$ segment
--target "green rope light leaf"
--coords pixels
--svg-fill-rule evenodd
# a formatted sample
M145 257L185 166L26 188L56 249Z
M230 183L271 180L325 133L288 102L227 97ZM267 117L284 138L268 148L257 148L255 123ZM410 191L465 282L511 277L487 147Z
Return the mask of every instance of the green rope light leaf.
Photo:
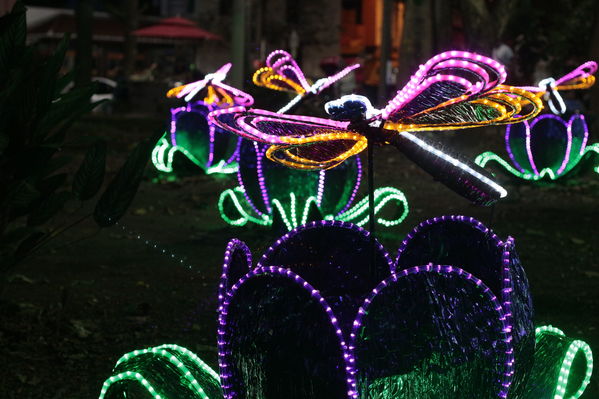
M524 398L537 399L578 399L584 392L590 381L593 368L593 359L592 352L588 344L583 341L569 338L558 328L549 325L536 328L535 333L536 346L534 364Z
M165 173L173 173L173 164L175 155L179 153L185 156L190 161L198 167L204 170L205 174L228 174L235 173L238 168L237 162L228 163L222 159L214 165L208 167L183 146L174 146L169 143L165 133L156 145L152 151L152 162L156 169Z
M244 226L249 222L264 226L271 226L273 222L273 215L258 215L248 203L241 186L224 191L219 198L218 207L222 218L229 224L236 226ZM281 218L286 228L291 230L310 221L310 209L317 204L317 199L314 195L309 197L302 203L297 200L296 194L292 191L286 201L276 198L272 200L273 209ZM388 203L395 203L397 207L395 216L388 218L378 217L377 222L387 227L398 225L404 221L409 212L408 202L402 191L392 187L383 187L375 190L375 214L380 213ZM337 220L349 222L362 226L368 223L369 217L368 213L369 207L368 198L364 198L347 211L337 215L324 215L323 220Z
M114 369L115 374L106 380L103 385L100 394L99 399L110 397L115 392L125 395L128 389L128 383L135 383L142 387L153 399L195 398L202 399L222 399L222 394L219 375L195 354L182 346L167 344L141 350L136 350L123 355L117 362Z

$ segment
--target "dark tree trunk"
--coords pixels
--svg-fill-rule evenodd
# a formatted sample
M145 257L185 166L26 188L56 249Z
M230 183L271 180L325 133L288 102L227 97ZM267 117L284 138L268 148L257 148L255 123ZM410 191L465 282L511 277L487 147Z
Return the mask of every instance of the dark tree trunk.
M76 86L83 86L91 83L92 65L92 34L93 12L92 5L90 0L78 0L76 8L76 27L77 35L75 45L76 50L75 61L75 82Z
M599 61L599 7L595 7L595 16L593 32L591 42L590 40L589 59L592 60ZM590 100L591 98L590 109L591 113L595 115L599 114L599 84L596 83L591 89L591 93ZM599 127L599 118L592 118L593 122L591 127L589 125L590 131L596 131Z
M398 83L400 87L404 85L412 73L415 72L419 65L429 59L433 54L433 30L431 18L432 0L423 0L418 2L414 1L406 1L404 27L400 52Z
M139 22L139 0L126 0L125 9L125 21L126 26L125 43L124 68L125 76L129 76L134 73L135 61L137 54L137 42L136 38L132 33L138 28Z
M487 0L459 0L459 3L464 21L465 31L470 50L480 52L484 54L489 54L494 47L504 38L508 24L517 8L518 0L505 0L490 2Z

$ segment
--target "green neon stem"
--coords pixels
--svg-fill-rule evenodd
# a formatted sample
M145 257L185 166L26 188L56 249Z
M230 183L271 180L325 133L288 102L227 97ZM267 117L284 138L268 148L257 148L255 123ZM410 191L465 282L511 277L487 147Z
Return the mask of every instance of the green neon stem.
M244 226L249 222L264 226L271 226L273 222L273 215L258 215L254 212L244 196L242 186L224 191L219 198L218 207L222 218L229 224L237 226ZM298 202L296 194L291 191L288 202L276 198L272 200L273 212L278 212L287 229L291 230L298 226L308 222L311 207L317 204L316 196L311 196L302 204ZM392 201L396 203L402 210L400 215L391 219L377 218L376 222L386 227L394 226L403 222L409 213L409 207L406 197L400 190L390 187L385 187L374 190L375 215L379 213L385 205ZM349 222L362 226L369 222L369 207L368 196L348 210L339 215L324 215L324 220L337 220ZM235 216L228 214L230 209L234 209ZM231 206L227 207L225 202L230 202Z
M202 168L206 174L212 174L216 173L223 174L227 174L236 173L238 169L238 164L235 162L228 164L223 160L208 168L190 152L182 146L172 146L166 137L166 133L157 143L152 152L152 162L156 168L158 170L165 173L173 173L173 163L175 154L178 152L185 156L193 163L200 168Z
M188 391L195 397L199 399L218 399L209 397L197 378L202 374L209 384L220 387L220 379L217 373L213 370L196 355L187 349L177 345L167 344L130 352L122 356L117 362L114 369L116 374L107 379L102 387L99 399L103 399L111 388L117 389L121 388L124 394L125 387L121 385L115 386L118 382L127 381L137 382L155 399L172 399L163 391L167 388L150 383L152 379L161 382L161 385L169 385L163 382L167 375L161 375L160 370L166 370L170 373L175 372L179 381L174 383L176 388ZM189 365L194 365L191 369L185 365L185 361ZM165 368L156 367L156 362ZM156 377L151 379L150 375Z
M531 172L524 173L516 169L507 161L502 158L498 155L490 151L482 153L475 158L475 163L484 168L489 162L496 162L511 174L519 178L530 181L538 181L547 178L551 180L556 180L565 175L577 165L580 160L584 158L587 154L591 153L599 154L599 143L594 144L586 147L580 156L573 158L561 174L557 175L556 172L551 169L547 168L541 170L538 175ZM592 168L597 173L599 173L599 165L597 165Z

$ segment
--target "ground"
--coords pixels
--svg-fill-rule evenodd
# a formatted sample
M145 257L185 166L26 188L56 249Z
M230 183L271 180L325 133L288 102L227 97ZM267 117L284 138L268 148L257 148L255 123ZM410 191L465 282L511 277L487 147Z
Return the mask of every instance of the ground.
M216 366L215 331L216 290L225 246L233 236L247 242L256 259L275 238L270 230L254 226L239 228L228 226L220 218L215 206L219 193L236 185L236 179L197 175L170 181L159 179L150 164L147 174L133 205L119 226L98 230L92 222L79 224L18 268L0 301L0 398L95 398L118 358L127 351L165 343L175 343L193 350L211 365ZM391 185L402 189L410 202L410 214L401 225L386 229L380 228L377 233L387 250L394 254L405 234L425 218L447 214L462 214L475 217L493 229L501 237L513 236L531 285L536 314L536 324L552 324L563 329L568 335L586 340L599 354L599 243L597 206L599 202L599 175L588 173L562 184L543 186L516 184L502 175L497 176L510 191L510 195L491 209L473 206L436 182L391 148L376 148L376 186ZM78 124L72 132L73 137L102 136L111 141L109 172L114 172L131 146L162 123L161 117L144 115L106 118L90 117ZM470 157L489 149L501 152L502 130L493 128L453 133L443 137L446 145ZM597 398L599 394L599 378L595 375L583 399ZM146 240L156 243L158 248L146 245Z

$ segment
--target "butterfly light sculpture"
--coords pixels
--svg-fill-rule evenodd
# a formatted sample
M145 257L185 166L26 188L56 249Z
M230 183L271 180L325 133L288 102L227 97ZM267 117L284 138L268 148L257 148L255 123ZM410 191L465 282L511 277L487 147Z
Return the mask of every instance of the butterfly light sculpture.
M223 83L231 67L231 63L227 63L213 73L207 75L201 80L170 89L167 93L167 97L185 100L186 106L171 108L171 117L170 130L157 144L152 153L152 160L156 168L163 172L172 172L174 156L178 153L183 155L197 166L203 169L207 174L218 173L234 173L237 169L237 158L239 147L240 139L234 139L228 134L207 120L207 116L211 111L239 105L249 106L253 104L252 96L242 91Z
M462 161L436 148L410 132L460 129L495 124L508 124L534 117L542 108L542 103L536 94L516 87L502 85L507 76L504 67L488 57L463 51L451 51L436 55L419 68L409 81L382 110L374 109L366 97L351 95L328 103L324 108L333 119L304 116L289 116L258 109L251 109L241 106L211 112L208 117L211 122L245 138L270 145L266 153L268 158L290 167L302 169L326 169L334 167L362 151L371 143L393 145L429 173L446 185L473 202L481 204L489 204L507 195L507 191L492 180L483 169L467 161Z
M568 118L561 116L567 111L566 104L560 95L560 91L579 89L586 89L592 86L596 80L593 75L597 70L597 63L590 61L585 63L559 79L548 78L541 81L538 87L526 87L528 91L535 92L548 103L549 107L553 114L547 113L534 118L533 120L506 126L505 141L506 151L511 162L507 161L497 154L489 151L481 154L475 159L475 163L483 167L492 162L497 163L513 175L522 179L531 181L554 180L561 178L580 165L584 159L594 158L594 170L599 173L599 142L588 146L589 134L588 128L584 115L575 113Z

